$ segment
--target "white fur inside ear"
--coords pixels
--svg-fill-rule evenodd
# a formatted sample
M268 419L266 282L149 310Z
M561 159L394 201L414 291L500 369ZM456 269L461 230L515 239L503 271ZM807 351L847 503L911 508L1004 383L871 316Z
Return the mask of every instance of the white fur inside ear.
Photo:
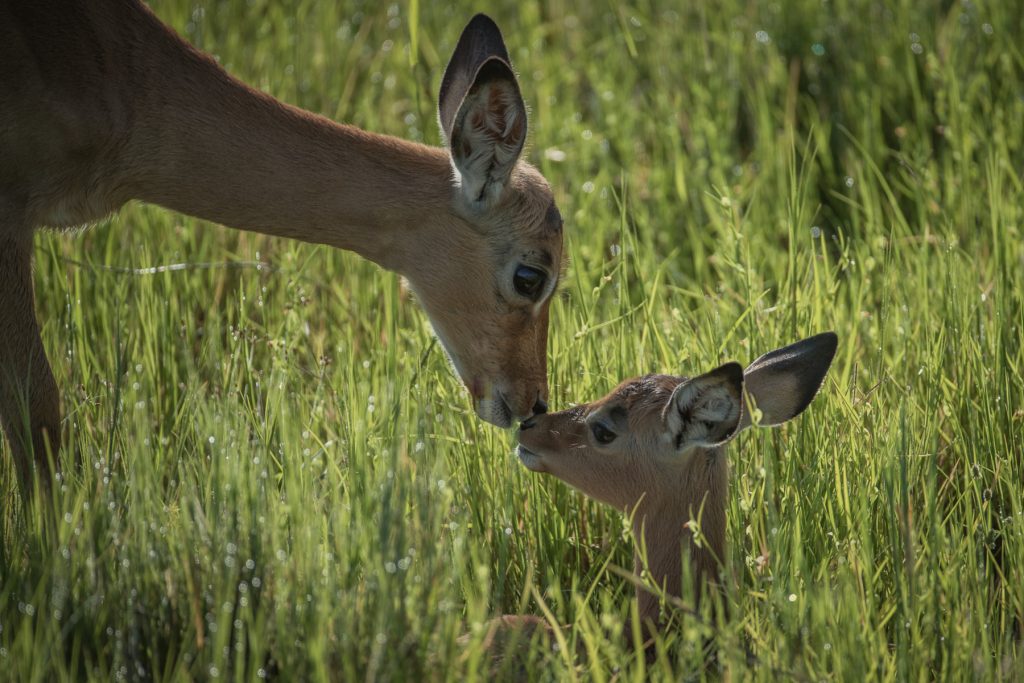
M724 387L717 387L708 391L702 402L698 404L693 417L698 420L722 422L726 421L736 412L737 408Z
M514 83L501 80L494 80L480 85L471 92L463 103L456 120L451 145L451 155L462 193L471 203L487 205L500 197L521 151L526 132L526 115Z
M719 382L702 382L698 380L689 382L679 387L674 394L666 413L666 426L673 439L676 450L684 450L691 447L716 445L728 439L734 434L739 423L741 408L739 399L727 384Z

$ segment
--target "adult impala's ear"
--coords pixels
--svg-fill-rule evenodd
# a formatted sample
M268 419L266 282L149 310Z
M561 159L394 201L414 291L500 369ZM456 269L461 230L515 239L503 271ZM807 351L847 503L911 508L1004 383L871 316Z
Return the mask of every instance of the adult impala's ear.
M836 352L837 336L832 332L825 332L761 356L744 371L744 385L760 415L759 424L763 426L773 426L786 422L804 411L819 390ZM751 425L752 411L744 410L740 430Z
M681 383L673 392L664 410L663 416L667 435L672 441L676 451L682 451L694 446L711 447L727 441L738 431L742 410L743 370L739 363L728 363L708 373Z
M453 164L458 173L462 194L474 206L485 209L500 197L524 145L527 129L526 109L500 31L494 22L484 14L477 14L463 31L442 79L439 97L439 121L448 145Z

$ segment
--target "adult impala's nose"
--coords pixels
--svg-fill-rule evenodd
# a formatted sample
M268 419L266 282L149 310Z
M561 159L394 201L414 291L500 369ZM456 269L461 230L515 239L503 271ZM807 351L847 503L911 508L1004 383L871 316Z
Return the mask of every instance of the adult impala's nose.
M535 426L537 416L548 413L548 404L544 399L538 396L532 409L533 415L524 420L520 424L520 430L526 430Z

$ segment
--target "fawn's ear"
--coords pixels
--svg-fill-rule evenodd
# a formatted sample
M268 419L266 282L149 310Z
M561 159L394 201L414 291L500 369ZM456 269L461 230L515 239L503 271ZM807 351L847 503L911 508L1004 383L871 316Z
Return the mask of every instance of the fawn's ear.
M444 74L439 95L439 121L447 142L453 165L458 173L462 195L473 207L486 208L499 199L525 143L527 128L526 109L499 29L489 17L479 13L465 27Z
M835 354L837 346L837 336L832 332L825 332L766 354L754 361L744 372L744 386L760 415L759 424L763 426L772 426L784 423L803 412L819 390ZM740 429L750 426L752 419L752 411L744 409Z
M708 373L683 382L673 392L664 410L663 416L667 435L671 440L677 452L696 446L711 447L727 441L738 431L742 410L743 370L739 363L728 363Z

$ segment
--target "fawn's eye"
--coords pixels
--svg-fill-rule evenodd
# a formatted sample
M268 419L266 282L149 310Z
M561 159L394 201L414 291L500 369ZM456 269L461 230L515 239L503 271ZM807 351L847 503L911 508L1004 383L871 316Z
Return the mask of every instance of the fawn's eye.
M513 283L515 289L518 294L533 301L537 300L542 292L546 279L546 274L542 271L528 266L520 265L516 270L514 274Z
M606 445L614 441L617 435L606 427L600 422L594 422L591 426L591 430L596 441L600 444Z

